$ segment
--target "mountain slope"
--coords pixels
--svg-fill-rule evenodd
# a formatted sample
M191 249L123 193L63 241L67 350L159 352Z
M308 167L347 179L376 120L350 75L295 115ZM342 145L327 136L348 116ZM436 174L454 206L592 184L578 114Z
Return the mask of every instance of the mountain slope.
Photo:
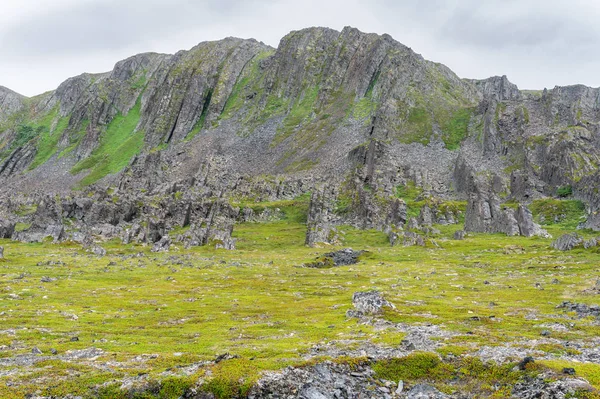
M28 99L3 89L0 178L9 187L23 191L41 190L63 192L95 183L150 190L164 183L184 180L210 170L208 178L219 191L239 190L239 179L261 180L261 176L278 176L285 181L306 180L305 190L320 181L347 182L354 174L377 192L390 193L399 184L410 182L435 195L465 197L477 180L493 179L496 193L520 200L554 194L559 187L572 186L576 194L589 199L584 193L595 188L598 159L599 90L581 86L559 87L541 92L521 92L503 76L478 81L459 78L445 66L430 62L387 35L366 34L349 27L340 32L325 28L309 28L286 35L275 49L255 41L231 38L202 44L174 55L141 54L117 63L112 72L96 75L84 74L66 81L55 91Z

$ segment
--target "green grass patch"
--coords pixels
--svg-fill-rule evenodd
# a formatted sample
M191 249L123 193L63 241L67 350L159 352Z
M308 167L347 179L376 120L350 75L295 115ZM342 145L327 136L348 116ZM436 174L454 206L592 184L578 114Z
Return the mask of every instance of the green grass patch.
M462 141L467 137L469 124L473 113L472 109L467 108L456 111L446 125L442 127L443 131L442 139L449 150L455 150L459 148Z
M575 229L581 222L585 221L585 206L583 202L576 200L564 200L549 198L534 200L530 206L532 212L536 221L543 225L559 225L563 228L570 229Z
M89 185L110 174L116 173L123 169L129 162L131 158L140 152L144 144L144 132L135 130L140 118L141 101L139 98L134 107L125 116L118 114L108 126L105 132L101 135L98 146L89 157L76 164L71 171L73 175L89 169L90 173L82 179L79 185L81 187Z

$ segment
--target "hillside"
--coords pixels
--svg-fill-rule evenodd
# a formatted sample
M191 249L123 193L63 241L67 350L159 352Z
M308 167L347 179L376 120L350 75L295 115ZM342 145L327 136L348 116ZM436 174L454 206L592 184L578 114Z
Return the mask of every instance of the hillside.
M348 26L340 32L323 27L289 32L276 49L256 41L233 38L203 43L174 55L143 53L117 63L111 72L71 77L55 90L28 99L0 85L0 285L0 397L219 398L506 397L599 397L597 256L600 245L600 89L578 85L533 91L519 90L506 76L477 80L458 77L448 67L427 60L388 35L366 34Z

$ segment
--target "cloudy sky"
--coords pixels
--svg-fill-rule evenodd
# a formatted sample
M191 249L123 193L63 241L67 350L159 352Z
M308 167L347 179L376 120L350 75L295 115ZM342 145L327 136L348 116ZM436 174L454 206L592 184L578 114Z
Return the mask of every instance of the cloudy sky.
M149 51L170 53L189 48L202 41L219 39L228 36L254 38L276 47L280 38L290 31L310 26L327 26L339 30L348 25L367 32L387 33L428 59L444 63L462 77L479 78L504 74L521 88L536 89L579 83L596 87L600 85L600 2L594 0L274 0L0 0L0 84L26 95L34 95L54 88L67 78L85 72L101 72L110 70L116 61L137 53Z

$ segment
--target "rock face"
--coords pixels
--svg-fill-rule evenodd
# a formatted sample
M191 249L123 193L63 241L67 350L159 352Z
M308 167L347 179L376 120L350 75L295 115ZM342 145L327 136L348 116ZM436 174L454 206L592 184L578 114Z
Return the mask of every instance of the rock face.
M465 231L530 236L547 234L536 225L526 205L533 199L565 192L588 203L590 212L586 227L600 230L600 202L597 191L600 186L600 89L577 86L558 87L538 93L521 91L504 76L480 80L461 79L445 66L429 61L387 35L366 34L348 26L341 31L324 28L307 28L287 34L276 49L253 40L230 38L201 44L173 55L145 53L120 61L106 74L84 74L66 80L54 91L28 99L0 86L0 182L4 189L0 201L18 198L1 220L17 220L32 227L9 235L22 241L63 240L97 236L153 245L175 228L182 228L181 241L187 246L209 244L228 249L236 247L231 235L235 222L256 222L283 219L282 212L267 210L254 214L250 207L234 212L224 204L290 200L312 192L307 223L306 246L337 244L341 224L388 233L392 245L421 245L421 239L403 231L462 221L462 212L431 199L468 200ZM424 203L417 218L410 218L398 189ZM9 236L6 226L0 226L0 235ZM127 126L128 132L116 132L118 126ZM42 138L51 136L57 140L49 143ZM109 148L120 148L118 155Z
M502 205L498 197L494 194L485 195L477 190L469 196L465 218L465 231L470 232L497 233L504 233L510 236L520 235L528 237L535 236L548 236L548 233L533 221L533 217L531 212L524 204L519 204L516 209L510 206Z
M328 244L334 244L337 240L336 230L333 225L334 219L334 214L335 192L327 188L314 191L311 196L310 204L307 219L307 230L305 244L308 246L313 247L323 243Z

